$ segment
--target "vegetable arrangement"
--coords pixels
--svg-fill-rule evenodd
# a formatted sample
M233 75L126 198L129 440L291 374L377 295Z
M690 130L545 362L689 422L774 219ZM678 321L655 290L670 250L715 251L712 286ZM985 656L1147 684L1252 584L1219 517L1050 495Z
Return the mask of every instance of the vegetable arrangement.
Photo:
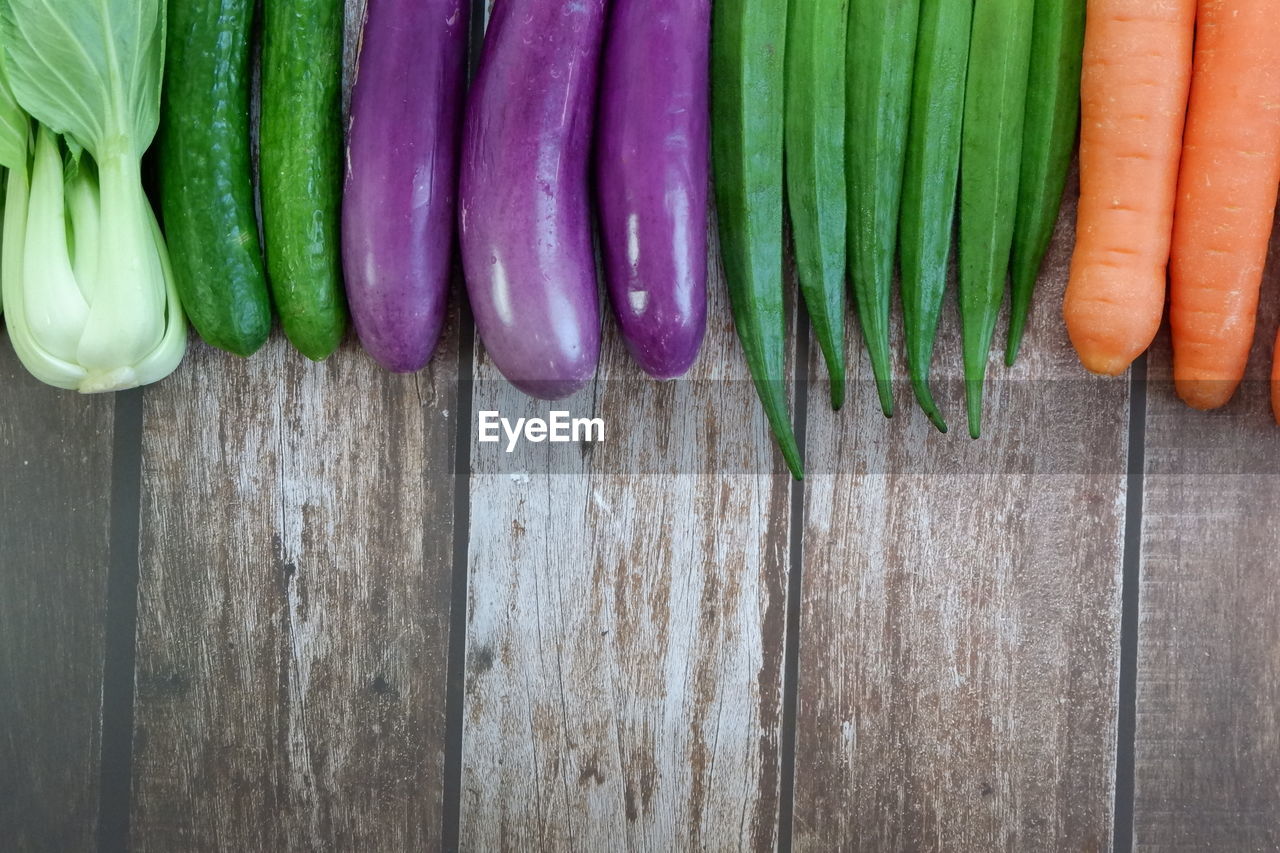
M707 326L707 185L714 174L721 253L731 310L749 369L786 463L797 478L803 469L789 409L784 219L789 215L802 297L830 378L833 409L845 401L846 272L883 413L894 414L891 303L899 272L905 359L917 404L941 432L948 427L929 385L933 352L955 248L969 434L978 438L991 345L1010 290L1006 363L1016 360L1061 202L1081 114L1081 201L1064 322L1086 368L1119 374L1148 347L1161 321L1168 270L1176 390L1197 409L1226 404L1244 376L1280 178L1280 22L1269 0L1086 0L1059 0L714 0L623 0L497 0L472 88L466 92L466 0L369 0L347 129L342 122L343 0L263 0L259 186L254 184L250 118L253 0L0 0L0 167L7 169L0 285L9 336L23 364L46 383L90 393L154 382L176 368L186 346L186 317L208 343L244 357L263 346L277 313L286 336L303 355L321 361L342 343L350 310L362 345L388 371L415 372L431 360L446 318L455 224L468 297L488 357L517 388L550 400L574 393L592 380L602 341L595 235L607 294L623 340L640 369L661 380L681 376L694 364ZM165 238L143 190L141 160L154 138ZM1276 361L1274 406L1280 419L1280 360Z
M23 365L45 383L86 393L121 389L156 381L175 369L186 349L185 309L208 342L243 356L258 350L270 332L272 294L280 309L286 331L305 354L321 359L337 346L345 322L340 280L325 273L337 250L327 228L339 191L328 178L342 160L338 102L341 49L341 3L328 3L328 17L266 3L263 190L273 280L270 294L259 249L249 150L249 35L253 4L246 0L215 0L178 4L171 17L163 0L1 0L0 37L6 79L0 100L3 166L9 170L4 229L3 294L10 339ZM143 189L141 159L163 122L157 159L161 200L177 260L174 265ZM167 37L172 53L160 106Z
M1193 408L1210 410L1227 404L1242 381L1253 338L1257 305L1280 182L1280 18L1268 0L1175 0L1157 5L1131 0L1091 0L1082 80L1085 130L1081 145L1081 201L1076 250L1064 310L1069 332L1084 365L1096 373L1119 374L1151 344L1164 310L1167 268L1174 379L1178 395ZM1280 363L1273 369L1273 407L1280 420Z
M275 311L289 340L307 357L323 360L341 344L349 306L363 347L387 370L409 372L429 362L444 324L455 221L469 299L488 358L520 389L554 399L583 388L594 374L602 337L592 215L597 216L605 287L623 339L639 367L660 380L680 376L694 363L705 331L708 159L715 175L720 240L731 309L753 379L788 466L799 477L802 465L788 406L784 216L790 211L801 289L830 377L833 408L844 403L846 269L885 414L893 413L890 310L896 259L900 256L907 356L917 400L940 430L946 428L928 381L959 199L961 276L968 373L980 381L1012 248L1025 280L1016 309L1024 315L1063 181L1075 114L1070 72L1081 0L952 0L720 0L713 16L711 0L496 0L473 87L464 93L467 12L464 0L369 0L346 134L341 121L342 1L267 0L261 5L262 81L258 187L250 147L251 60L255 4L247 0L189 0L167 12L161 0L141 4L151 101L132 137L135 162L152 138L167 28L170 54L158 149L159 196L177 259L170 282L155 251L152 287L127 289L115 333L138 344L112 355L134 363L163 340L166 370L181 356L182 312L156 295L177 292L199 334L215 346L248 357L267 340ZM6 225L25 250L29 225L72 235L52 257L59 272L39 294L81 294L80 315L104 310L80 283L90 251L115 264L119 244L95 209L98 176L115 188L91 140L28 103L25 76L10 114L7 165L30 180L11 182L9 194L25 216ZM0 0L10 18L12 67L22 39L59 30L58 12L35 0ZM123 0L69 0L99 52L122 32L114 16L129 13ZM7 298L15 330L52 317L75 329L76 312L32 312L23 292ZM70 360L69 331L36 326L33 338ZM19 103L54 132L26 131ZM1025 100L1029 74L1045 82L1046 94ZM123 182L142 201L136 161ZM98 378L70 383L87 391L113 385ZM1032 142L1021 160L1024 107ZM1046 61L1029 62L1033 37ZM151 367L128 381L159 378ZM971 52L984 62L970 75ZM969 406L976 435L976 391ZM51 177L64 164L65 186Z
M606 31L606 1L504 0L498 3L476 82L464 106L468 4L461 0L369 0L347 134L341 124L343 0L267 0L261 5L262 73L259 185L254 187L249 110L255 3L245 0L189 0L168 11L163 0L73 0L57 6L35 0L0 0L6 24L3 48L18 97L0 97L3 165L11 169L5 264L10 336L31 370L48 382L89 391L153 381L176 366L186 334L178 297L207 342L244 357L258 350L270 334L273 308L294 347L317 361L332 353L344 337L349 297L358 333L370 355L391 371L415 371L429 362L444 323L455 222L475 315L490 356L519 387L549 398L569 394L591 379L599 351L600 327L588 178L594 125L599 122L595 191L613 309L637 363L657 378L681 376L695 360L706 326L706 281L710 2L642 4L617 0L602 79L607 102L597 111L597 66ZM142 194L139 161L157 130L162 122L157 153L159 196L179 259L171 276L163 243L142 252L138 235L158 239ZM56 56L68 31L84 41L82 79L66 80L40 57ZM94 135L49 107L59 101L92 113ZM73 88L97 89L101 102L76 103ZM171 60L159 108L167 31ZM128 158L100 148L125 139ZM111 88L123 80L133 101ZM647 80L658 58L661 81ZM100 212L99 194L115 206Z

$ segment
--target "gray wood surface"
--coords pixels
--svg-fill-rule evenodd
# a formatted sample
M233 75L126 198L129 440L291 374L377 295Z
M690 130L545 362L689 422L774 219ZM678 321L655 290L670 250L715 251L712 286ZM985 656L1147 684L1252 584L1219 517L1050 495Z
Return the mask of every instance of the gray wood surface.
M1193 414L1172 396L1165 339L1154 350L1145 411L1125 380L1084 379L1060 324L1073 211L1060 224L1021 364L1007 372L993 357L985 439L964 438L955 302L948 302L936 370L953 434L937 436L899 383L897 418L882 420L855 330L849 403L830 412L819 358L810 359L803 517L793 517L793 494L748 380L714 259L709 337L693 376L674 384L643 381L608 319L599 377L584 393L554 406L527 399L504 384L477 342L470 400L461 401L456 319L431 369L413 378L385 375L350 343L325 365L309 364L278 337L249 362L195 344L176 375L145 392L130 840L136 850L437 850L445 827L445 749L461 739L459 832L462 850L871 850L1101 850L1110 848L1115 797L1122 563L1129 453L1144 454L1133 840L1141 850L1280 850L1280 598L1274 576L1280 537L1268 511L1280 498L1280 434L1268 419L1265 382L1279 310L1272 271L1249 384L1225 413ZM91 850L99 804L105 605L111 511L112 471L114 401L43 389L0 346L0 849ZM605 419L606 443L592 447L531 445L510 456L457 422L461 402L510 417L560 409ZM461 731L446 731L446 676L454 563L465 552L467 574ZM791 736L783 727L788 579L802 570L794 779L783 778ZM457 435L470 436L470 472L454 472ZM778 817L793 782L792 837L780 837ZM1130 411L1144 412L1142 447L1128 447ZM348 0L350 60L364 0ZM453 530L456 498L469 502L469 529Z
M138 850L429 849L439 838L443 779L444 689L450 592L456 338L447 338L430 372L412 378L387 375L350 345L323 365L309 364L278 337L249 362L196 345L179 372L146 396L132 841Z
M1170 381L1168 340L1162 337L1153 350L1148 411L1141 573L1141 611L1138 667L1135 829L1136 848L1153 851L1196 850L1268 851L1280 849L1280 583L1280 529L1274 514L1280 503L1280 434L1271 418L1267 385L1280 306L1280 230L1273 237L1270 269L1264 289L1262 315L1245 385L1226 409L1210 414L1192 412L1176 398Z
M109 541L113 435L113 398L82 397L43 386L24 372L4 335L0 335L0 847L22 851L83 851L92 849L98 808L105 608Z
M1101 850L1109 844L1112 820L1128 384L1123 380L1083 380L1056 311L1064 285L1073 211L1066 210L1040 287L1036 315L1018 367L1008 372L992 358L984 439L966 437L955 304L947 305L937 369L951 434L937 435L900 385L900 413L890 422L878 415L866 357L860 359L846 411L833 415L821 394L810 395L796 770L795 841L796 850Z

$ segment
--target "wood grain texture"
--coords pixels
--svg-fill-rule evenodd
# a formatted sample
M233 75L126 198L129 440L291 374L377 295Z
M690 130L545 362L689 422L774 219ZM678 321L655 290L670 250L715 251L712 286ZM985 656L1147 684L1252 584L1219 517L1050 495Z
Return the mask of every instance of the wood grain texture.
M178 373L146 394L132 835L138 850L420 850L438 847L442 826L445 684L451 587L458 342L455 317L430 368L414 377L385 374L351 342L322 365L307 362L278 335L247 362L196 344ZM362 0L348 2L348 83L363 12Z
M41 385L23 370L4 335L0 335L0 848L19 851L88 851L93 845L98 806L105 607L111 499L113 397L85 397Z
M1280 505L1280 436L1270 414L1267 383L1280 304L1280 233L1274 235L1261 317L1245 386L1225 409L1209 414L1191 411L1177 399L1172 388L1168 337L1161 337L1151 354L1142 545L1135 778L1135 848L1156 851L1208 850L1269 851L1280 849L1280 586L1277 581L1280 528L1275 521L1275 507Z
M473 444L461 835L468 850L773 850L780 783L780 725L790 483L773 448L735 337L721 280L713 274L711 322L701 359L688 379L662 385L641 378L609 321L599 375L593 386L560 404L535 403L509 388L478 348L474 409L499 411L506 417L546 416L551 407L606 419L605 443L563 452L534 444L510 457L492 445Z
M147 395L145 410L141 579L138 638L133 838L138 850L428 849L441 833L445 677L451 566L455 372L449 338L430 372L416 377L389 376L349 346L322 366L307 362L278 337L248 362L196 346L179 373Z
M963 395L954 298L946 308L937 366L942 406L953 422L950 436L936 434L899 381L900 414L891 422L877 418L868 360L857 361L846 411L833 416L822 394L810 394L797 740L794 840L796 850L1103 850L1109 846L1112 822L1128 392L1127 382L1084 379L1059 320L1074 211L1065 210L1038 294L1034 320L1020 364L1010 372L993 365L986 412L987 435L976 443L963 436Z

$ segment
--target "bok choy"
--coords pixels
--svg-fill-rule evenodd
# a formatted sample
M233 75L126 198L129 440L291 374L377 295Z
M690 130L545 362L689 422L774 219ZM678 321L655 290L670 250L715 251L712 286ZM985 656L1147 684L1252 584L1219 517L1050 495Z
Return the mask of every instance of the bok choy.
M35 377L49 384L86 393L118 390L157 381L174 370L185 352L186 326L174 287L166 246L142 185L141 159L157 131L164 52L164 0L0 0L0 41L5 79L0 97L0 165L9 169L3 236L2 286L10 337L21 362Z

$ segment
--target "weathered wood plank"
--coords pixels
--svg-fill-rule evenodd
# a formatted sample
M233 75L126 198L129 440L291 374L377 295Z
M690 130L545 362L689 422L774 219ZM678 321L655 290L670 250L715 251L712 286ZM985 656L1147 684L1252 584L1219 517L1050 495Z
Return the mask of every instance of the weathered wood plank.
M937 366L952 433L938 436L915 407L906 384L899 384L900 413L891 422L877 417L866 357L856 368L847 410L834 416L819 393L810 395L794 837L796 850L1098 850L1108 847L1112 823L1128 382L1083 379L1058 318L1074 212L1066 210L1039 292L1036 315L1019 366L1010 372L993 364L984 439L974 442L965 436L957 324L953 299L945 314Z
M1171 384L1169 341L1162 337L1151 355L1142 546L1135 771L1135 847L1147 850L1217 850L1254 851L1280 849L1280 617L1280 587L1276 582L1280 536L1273 511L1280 502L1280 435L1269 414L1267 383L1280 304L1276 303L1276 285L1280 278L1280 230L1274 235L1263 309L1246 385L1228 407L1214 414L1192 412L1176 398Z
M112 482L113 396L85 397L41 385L22 369L5 336L0 335L0 840L0 846L19 851L79 851L92 849L98 812L105 612Z
M428 371L408 377L383 373L351 343L323 365L309 364L278 336L247 362L196 345L178 373L146 397L133 822L133 842L139 850L224 849L265 850L333 849L418 850L437 848L442 828L445 696L453 539L454 456L458 337L452 327ZM348 0L348 77L363 11L363 0Z
M781 692L790 482L775 454L733 332L721 281L713 276L711 322L702 358L688 379L662 385L643 380L610 325L595 387L559 404L534 403L508 387L479 349L474 407L512 417L546 416L551 408L605 418L606 441L587 450L531 445L509 457L493 445L472 444L471 524L461 832L465 848L479 850L769 850L775 846L779 789Z
M133 835L137 849L428 849L441 832L445 676L451 563L455 371L449 340L430 372L414 377L391 377L349 347L321 366L307 363L278 338L247 363L196 345L181 371L146 396Z

